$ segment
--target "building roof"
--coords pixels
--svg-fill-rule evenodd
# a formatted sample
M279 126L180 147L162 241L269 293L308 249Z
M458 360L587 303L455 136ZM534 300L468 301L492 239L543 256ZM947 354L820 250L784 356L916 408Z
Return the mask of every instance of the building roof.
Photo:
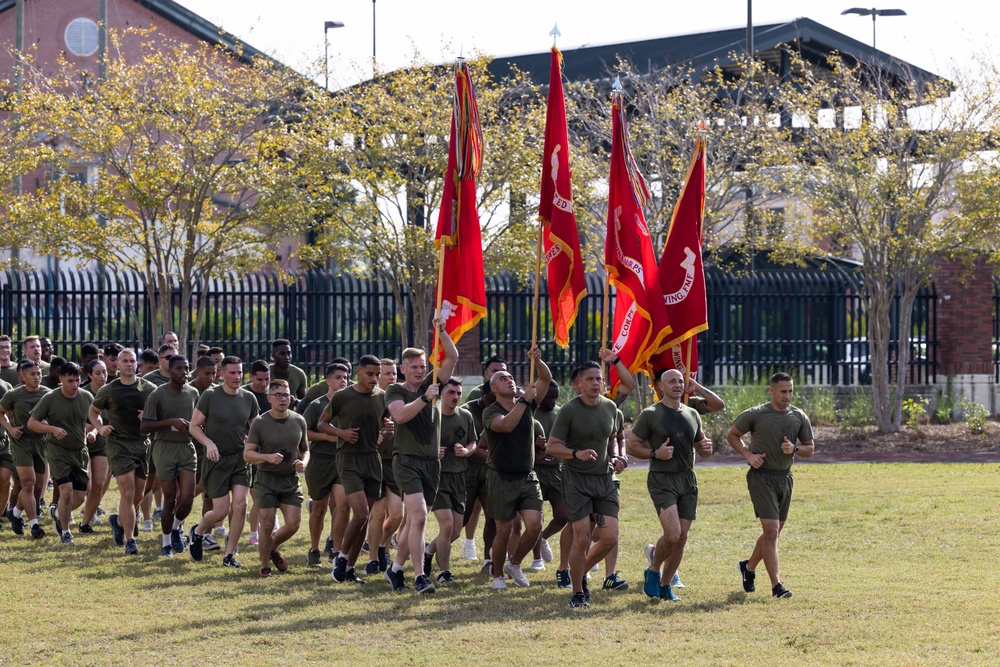
M741 27L624 43L564 49L564 75L568 81L606 80L621 56L641 71L628 74L640 74L654 69L687 64L698 74L710 69L732 63L732 54L746 52L746 27ZM816 65L823 66L829 53L838 52L851 59L879 67L891 76L906 80L941 81L940 77L876 49L808 18L799 18L792 21L754 26L754 46L758 57L776 66L780 65L782 53L781 45L785 45L800 53L805 60ZM545 52L496 58L490 66L491 73L498 78L509 76L514 68L529 73L536 82L547 82L549 65L549 50Z
M272 59L264 53L224 31L218 26L172 0L131 0L171 22L190 33L197 38L214 45L221 45L234 52L239 54L239 59L246 62L256 58ZM0 0L0 13L15 7L15 0Z

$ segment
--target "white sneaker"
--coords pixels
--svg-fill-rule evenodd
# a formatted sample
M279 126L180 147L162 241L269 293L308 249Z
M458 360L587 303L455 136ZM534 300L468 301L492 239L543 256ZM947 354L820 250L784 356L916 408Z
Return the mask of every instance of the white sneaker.
M655 553L655 546L652 544L647 544L644 548L644 554L647 560L648 565L648 569L652 569L653 562Z
M225 527L220 525L215 527L212 532L214 537L219 537L226 538L228 535L227 531Z
M540 542L540 551L543 561L547 563L553 561L553 554L547 539L541 537Z
M463 543L460 552L461 557L466 560L477 561L478 559L475 541L467 538Z
M216 541L212 535L207 534L203 536L202 544L203 542L203 551L214 551L221 550L220 544Z
M537 572L538 571L542 571L546 570L544 561L541 559L534 559L531 564L528 568L529 571Z
M140 530L143 532L153 532L153 521L150 519L146 519L142 524Z
M503 590L507 589L506 583L503 577L498 577L493 579L491 586L491 590Z
M505 574L511 577L515 586L523 588L530 586L530 583L522 571L520 566L508 562L504 564L503 570Z
M672 588L687 588L681 581L679 575L679 571L674 574L671 580L671 584L670 584Z

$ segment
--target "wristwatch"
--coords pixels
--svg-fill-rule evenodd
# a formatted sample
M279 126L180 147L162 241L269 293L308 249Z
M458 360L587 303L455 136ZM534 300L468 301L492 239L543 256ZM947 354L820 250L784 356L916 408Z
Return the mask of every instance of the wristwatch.
M518 398L517 403L523 404L527 405L528 403L523 396L522 396Z
M799 452L800 447L797 444L793 449L793 455Z
M430 402L430 399L425 395L421 395L420 398L427 404L431 403Z

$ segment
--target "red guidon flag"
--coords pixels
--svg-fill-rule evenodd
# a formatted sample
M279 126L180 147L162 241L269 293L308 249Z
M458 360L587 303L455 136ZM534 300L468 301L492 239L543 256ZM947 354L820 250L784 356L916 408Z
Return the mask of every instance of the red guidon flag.
M486 300L480 224L477 208L476 178L482 165L483 135L468 64L461 59L456 69L456 85L450 134L448 159L435 242L436 249L443 249L439 288L440 300L440 316L446 319L445 330L456 344L464 333L474 327L486 313ZM444 353L438 343L431 359L438 360Z
M551 51L550 78L538 218L543 226L543 247L547 270L548 290L556 343L565 349L569 343L569 331L577 315L579 302L587 292L573 204L568 133L562 81L562 55L555 46Z
M706 292L702 254L702 229L705 199L706 159L704 140L698 136L687 176L672 216L659 266L659 279L669 324L673 331L650 361L651 369L655 374L673 368L685 373L695 374L698 366L696 335L708 329Z
M642 208L648 199L648 192L630 149L621 93L612 93L613 134L611 156L605 262L609 280L616 288L615 308L611 342L611 349L633 374L646 370L649 357L671 333L667 320L660 288L656 261ZM612 397L616 394L619 380L612 364L609 379Z

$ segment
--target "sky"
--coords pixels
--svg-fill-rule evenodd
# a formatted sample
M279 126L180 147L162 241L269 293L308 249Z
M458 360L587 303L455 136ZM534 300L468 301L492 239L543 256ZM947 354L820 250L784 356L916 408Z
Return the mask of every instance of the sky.
M284 0L177 0L181 4L284 63L304 72L313 67L318 82L323 82L324 21L340 21L345 27L328 30L330 88L346 87L372 75L373 29L378 66L385 71L409 65L415 49L429 62L453 62L456 57L481 52L497 57L546 51L552 42L549 32L556 23L561 33L558 44L568 58L572 48L587 45L601 45L747 25L746 0L704 0L686 3L675 0L466 0ZM942 75L968 63L973 53L985 53L1000 34L1000 3L976 1L887 0L876 7L906 10L907 16L876 19L876 47L920 67ZM872 18L840 14L843 9L860 6L856 0L829 1L783 0L759 0L753 3L753 23L762 24L807 17L870 45L872 38Z

